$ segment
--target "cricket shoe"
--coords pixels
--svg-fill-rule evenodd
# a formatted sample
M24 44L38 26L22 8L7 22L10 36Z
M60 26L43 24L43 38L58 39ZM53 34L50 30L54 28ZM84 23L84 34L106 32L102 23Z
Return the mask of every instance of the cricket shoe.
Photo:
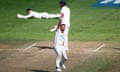
M59 68L56 68L56 72L61 72L63 71Z
M63 63L62 68L62 69L66 69L66 67Z

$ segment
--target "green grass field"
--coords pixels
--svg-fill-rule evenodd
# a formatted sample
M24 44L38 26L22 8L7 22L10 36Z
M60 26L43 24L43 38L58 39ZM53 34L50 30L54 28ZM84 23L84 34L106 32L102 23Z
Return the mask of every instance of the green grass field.
M120 61L119 55L120 57L119 53L117 53L113 51L113 52L106 53L104 52L97 53L92 56L93 57L87 58L89 59L83 62L84 63L80 63L80 65L75 67L76 68L74 68L68 71L71 72L119 72L120 68L119 70L120 64L119 60Z
M35 19L30 19L26 20L16 19L16 14L19 13L26 14L25 11L26 8L32 8L33 10L40 11L40 12L45 11L51 13L59 13L60 7L59 9L58 1L54 0L52 0L52 2L47 1L49 0L35 0L37 1L29 0L23 0L19 1L15 0L10 1L6 0L0 0L0 10L1 14L0 19L0 40L53 40L54 36L54 33L51 33L47 31L56 24L58 23L58 20L53 19L49 20L41 19L43 20ZM78 1L80 0L71 1L73 0L68 0L68 4L71 9L71 27L69 37L70 35L70 40L90 41L105 41L103 40L112 41L120 41L120 19L120 15L119 17L120 12L119 8L93 8L92 6L96 1L97 0L83 1L85 0Z
M54 38L54 32L52 33L48 32L50 31L48 30L58 23L58 20L56 19L25 19L27 20L21 19L17 19L16 17L17 13L27 14L25 12L26 8L31 8L36 11L42 12L45 11L49 13L59 13L60 9L59 5L57 0L13 0L0 0L0 42L9 41L36 41L49 40L53 40ZM67 0L69 6L71 10L71 26L69 36L69 40L74 41L110 41L119 42L120 40L120 12L119 8L95 8L91 6L97 1L95 0ZM89 58L89 59L78 66L70 70L69 72L117 72L119 71L120 63L119 53L116 54L114 59L108 59L112 56L109 54L105 53L98 53ZM99 59L103 58L102 59L102 60ZM116 68L117 66L117 70Z

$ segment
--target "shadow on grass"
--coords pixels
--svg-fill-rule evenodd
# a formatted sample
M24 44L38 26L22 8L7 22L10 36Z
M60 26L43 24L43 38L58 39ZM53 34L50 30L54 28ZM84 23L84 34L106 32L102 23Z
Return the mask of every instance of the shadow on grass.
M120 48L115 48L113 49L120 50Z
M54 71L50 71L42 70L32 69L28 71L37 72L56 72Z
M45 46L32 46L40 49L53 49L53 47Z

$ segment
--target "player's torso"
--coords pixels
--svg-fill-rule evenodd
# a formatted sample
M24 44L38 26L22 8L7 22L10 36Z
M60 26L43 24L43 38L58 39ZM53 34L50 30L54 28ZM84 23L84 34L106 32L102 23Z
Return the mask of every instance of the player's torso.
M59 28L56 32L55 37L55 46L62 46L65 39L64 38L64 33L61 33L60 29Z
M67 6L63 6L65 7L62 7L61 11L62 12L60 13L65 15L60 19L62 20L62 24L67 24L69 27L70 21L70 10Z

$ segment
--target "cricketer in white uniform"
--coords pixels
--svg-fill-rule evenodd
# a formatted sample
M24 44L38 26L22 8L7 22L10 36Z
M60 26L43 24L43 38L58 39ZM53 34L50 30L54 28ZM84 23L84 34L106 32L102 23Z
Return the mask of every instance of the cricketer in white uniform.
M70 9L66 6L66 2L64 1L60 1L59 3L61 7L61 17L59 22L57 28L55 36L54 45L54 49L57 55L56 60L56 70L57 72L61 72L61 66L64 70L66 67L64 64L67 59L68 59L67 55L66 50L68 50L68 35L70 24Z
M17 18L23 19L36 18L40 19L44 18L49 19L56 18L60 18L60 14L49 14L46 12L40 12L42 13L34 11L33 10L29 8L25 11L27 11L28 15L17 14Z

